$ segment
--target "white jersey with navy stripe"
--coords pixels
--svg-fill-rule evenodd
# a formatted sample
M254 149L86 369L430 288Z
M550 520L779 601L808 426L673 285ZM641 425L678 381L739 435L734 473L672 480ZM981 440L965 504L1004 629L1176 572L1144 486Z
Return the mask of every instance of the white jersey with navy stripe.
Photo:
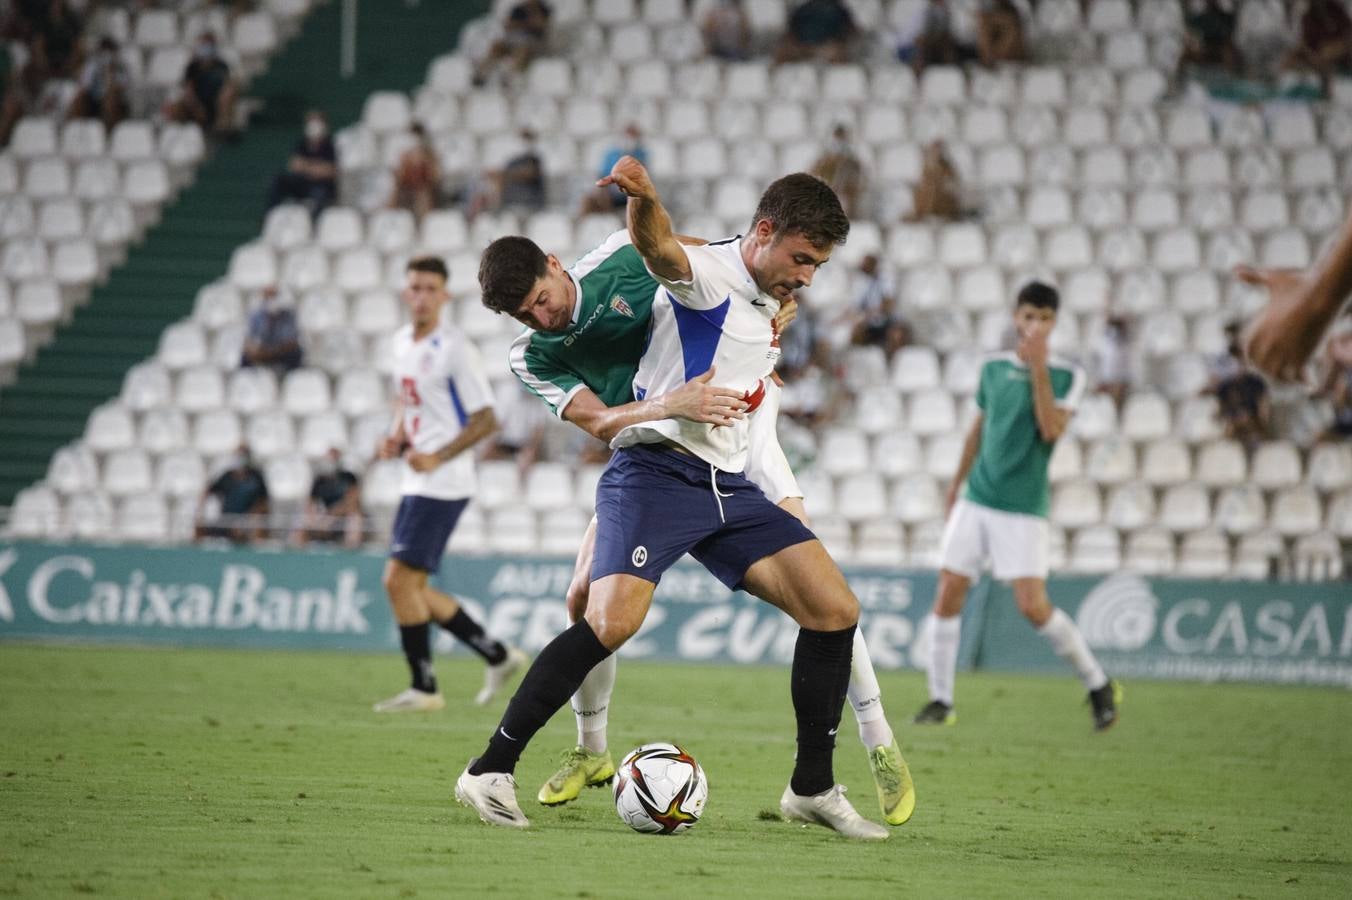
M688 281L657 280L663 286L653 307L651 337L633 382L637 399L674 390L712 367L716 369L713 384L740 390L757 401L763 394L762 379L769 374L777 357L772 324L780 305L777 299L760 291L742 260L739 237L706 245L685 247L693 277ZM750 419L743 419L730 426L713 426L680 419L665 419L628 426L613 439L612 448L671 440L723 471L742 472L746 465Z
M477 348L455 328L443 324L420 340L414 340L412 325L404 325L393 337L393 380L403 404L403 421L405 436L414 450L424 453L434 452L452 441L460 432L471 414L493 405L493 395ZM427 473L418 473L405 463L402 485L402 494L450 500L471 497L476 485L472 452L465 452Z

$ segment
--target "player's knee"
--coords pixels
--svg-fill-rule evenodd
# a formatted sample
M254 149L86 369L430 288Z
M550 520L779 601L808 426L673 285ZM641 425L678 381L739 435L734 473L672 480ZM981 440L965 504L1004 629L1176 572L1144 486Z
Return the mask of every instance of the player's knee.
M585 618L600 642L608 649L612 651L618 650L640 627L642 620L617 611L598 610L593 608L585 611Z

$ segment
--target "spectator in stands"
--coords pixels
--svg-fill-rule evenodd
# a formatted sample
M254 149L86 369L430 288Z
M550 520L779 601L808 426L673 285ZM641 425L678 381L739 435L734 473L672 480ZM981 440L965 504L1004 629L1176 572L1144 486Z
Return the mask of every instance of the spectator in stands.
M274 180L269 195L269 209L287 200L298 201L309 205L312 215L317 218L320 212L335 201L337 196L337 151L330 135L327 117L319 110L311 110L305 116L304 133L295 146L289 159L286 170L278 174Z
M414 123L411 130L416 142L402 153L397 166L394 178L395 184L387 206L391 208L409 209L420 220L430 211L437 206L442 175L438 158L429 136L421 123Z
M1093 353L1095 369L1096 391L1112 398L1117 408L1121 409L1132 384L1129 324L1123 316L1110 316L1107 320Z
M606 150L597 171L597 179L606 177L619 159L626 155L632 156L646 166L648 163L646 149L642 141L642 133L637 123L630 122L625 128L623 134L617 142ZM613 185L594 188L583 195L578 212L579 217L596 213L609 213L625 207L627 199L623 193Z
M0 98L0 145L8 144L13 128L22 116L66 106L69 98L62 96L60 79L71 78L79 69L82 61L78 39L83 25L78 17L63 0L30 0L13 5L5 19L3 36L10 41L0 41L3 51L4 91Z
M346 548L353 549L361 545L364 529L364 519L360 503L360 490L358 477L342 465L341 450L332 447L324 458L317 463L310 493L300 526L293 536L292 543L301 547L310 542L339 543Z
M42 80L51 79L71 79L79 72L83 59L80 37L84 29L83 21L66 0L49 0L45 16L37 23L28 45L32 60L38 68Z
M850 59L851 45L857 34L857 28L849 9L842 0L805 0L789 13L787 30L775 51L775 63L805 62L844 63Z
M242 444L232 457L226 471L216 478L203 494L199 506L196 539L225 538L235 543L246 543L264 539L267 535L267 516L270 510L268 490L262 473L253 463L248 446Z
M898 313L894 280L881 269L879 258L874 254L867 254L861 260L854 274L853 285L853 297L850 307L851 331L850 342L857 346L877 346L883 349L889 360L895 352L910 342L910 326Z
M1341 0L1310 0L1300 22L1300 42L1282 62L1282 70L1310 70L1319 76L1324 97L1331 96L1332 75L1352 69L1352 18Z
M170 104L166 114L173 120L181 122L194 122L204 129L211 130L224 135L233 134L235 129L235 105L238 94L238 85L233 77L228 63L221 57L215 33L208 31L201 34L194 45L192 58L186 68L177 99Z
M962 211L960 199L961 187L956 170L948 156L943 141L936 140L927 145L924 152L920 177L913 191L913 209L907 217L908 222L936 218L951 221L961 217Z
M864 175L863 164L852 146L848 127L838 123L833 129L831 142L823 154L818 157L811 167L811 173L827 183L836 193L846 214L851 217L860 214L860 200L864 185Z
M1333 421L1320 440L1335 441L1352 439L1352 315L1345 315L1333 328L1327 348L1328 370L1318 394L1332 405Z
M983 66L993 67L1002 62L1022 62L1026 60L1023 22L1018 8L1009 0L983 0L977 15L977 37L976 50L978 59Z
M243 367L269 367L279 376L301 365L303 354L300 344L298 327L293 311L281 302L278 290L274 285L262 290L255 308L250 315L241 363Z
M960 60L960 49L952 28L951 16L946 0L930 0L918 10L911 21L898 37L897 48L898 59L911 65L917 75L927 66L938 64L953 65Z
M473 82L475 86L483 86L498 67L505 65L512 74L522 73L532 60L547 48L553 8L540 0L524 0L513 5L509 11L503 26L503 35L491 45L487 54L475 67Z
M818 428L830 422L837 412L848 405L846 396L839 381L835 376L828 346L825 341L819 341L814 345L812 355L807 364L798 370L785 370L780 412L806 428Z
M120 56L117 43L111 37L104 37L99 41L98 50L86 63L80 75L78 91L66 114L73 118L98 117L109 131L127 115L130 76L126 66Z
M1227 437L1239 441L1251 449L1271 434L1271 410L1266 384L1262 378L1248 367L1244 360L1240 342L1240 323L1232 323L1226 327L1227 349L1211 361L1211 382L1209 388L1217 397L1220 416Z
M700 26L706 50L711 57L728 62L740 62L750 59L752 48L752 29L741 0L720 0L708 8Z
M1204 7L1186 18L1186 27L1183 46L1178 59L1175 75L1175 83L1180 83L1188 67L1222 70L1233 75L1239 74L1241 66L1241 57L1234 41L1237 17L1234 11L1226 8L1219 0L1204 0Z
M508 160L501 169L487 171L471 189L466 214L471 221L482 212L508 207L514 207L533 212L542 209L545 204L545 180L543 162L537 149L535 132L524 128L520 134L523 145L522 149Z

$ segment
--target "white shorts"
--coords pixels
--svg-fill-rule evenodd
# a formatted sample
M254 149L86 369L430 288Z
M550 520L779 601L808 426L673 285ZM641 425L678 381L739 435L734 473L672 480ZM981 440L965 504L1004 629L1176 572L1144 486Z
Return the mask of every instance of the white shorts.
M1046 578L1049 570L1049 533L1047 520L1042 517L998 510L960 498L955 504L946 524L941 546L941 567L974 580L980 577L985 562L989 560L995 577L1003 582L1019 578Z
M746 478L762 490L771 502L777 504L789 497L802 498L802 492L777 438L777 419L783 390L769 376L765 380L765 396L760 405L752 415L750 423L748 457L744 472Z

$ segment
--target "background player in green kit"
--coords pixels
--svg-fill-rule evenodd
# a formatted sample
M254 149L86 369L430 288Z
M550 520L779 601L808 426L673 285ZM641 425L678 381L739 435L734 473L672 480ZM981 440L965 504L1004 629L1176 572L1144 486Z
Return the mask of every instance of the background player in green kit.
M975 400L980 411L968 434L959 467L947 496L948 516L941 549L941 568L935 602L928 676L930 701L915 717L916 724L950 724L955 721L953 691L960 632L960 613L969 588L988 559L996 578L1010 583L1019 610L1050 643L1054 651L1075 668L1089 693L1095 729L1104 730L1117 721L1117 685L1107 678L1071 618L1050 603L1046 590L1048 567L1048 467L1052 452L1085 388L1085 374L1075 365L1048 358L1048 337L1055 324L1059 302L1057 290L1034 281L1019 291L1013 317L1019 340L1016 352L996 353L984 363Z

